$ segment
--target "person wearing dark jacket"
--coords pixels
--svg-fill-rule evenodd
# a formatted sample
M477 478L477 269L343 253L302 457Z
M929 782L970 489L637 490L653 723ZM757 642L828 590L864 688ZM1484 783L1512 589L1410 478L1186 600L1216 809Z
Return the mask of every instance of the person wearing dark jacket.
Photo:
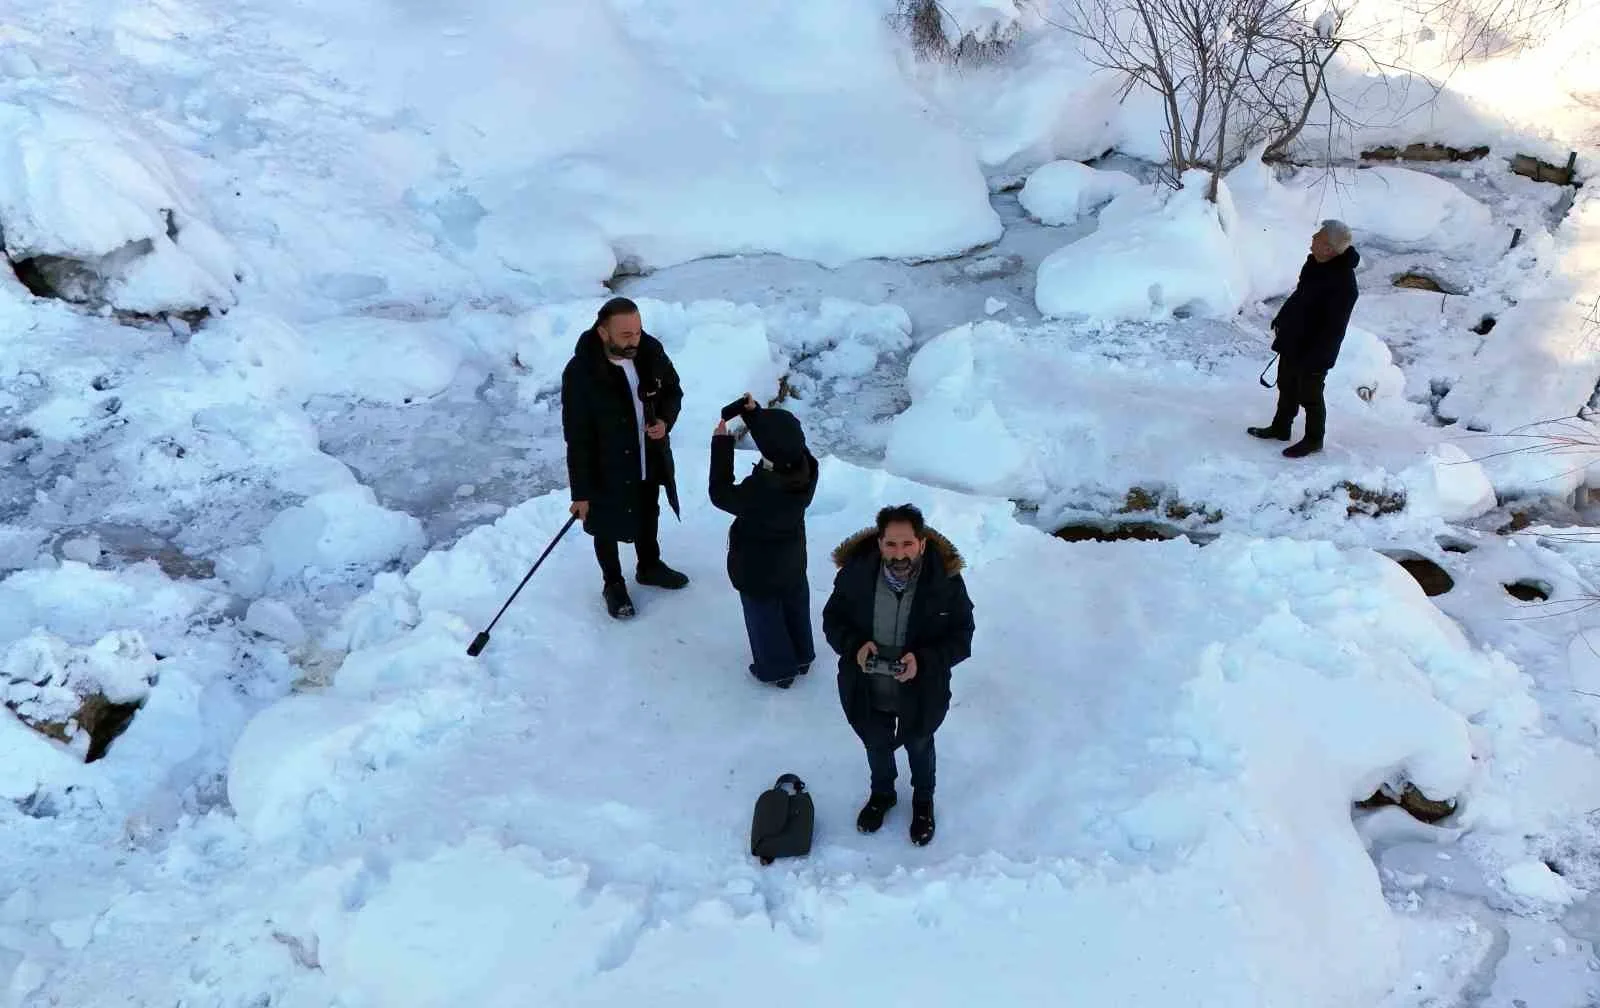
M1307 413L1304 439L1283 450L1285 457L1300 458L1322 450L1326 426L1324 387L1326 375L1335 365L1359 292L1354 272L1360 260L1349 227L1337 220L1326 220L1314 236L1310 254L1301 269L1296 288L1281 306L1272 323L1275 337L1271 350L1279 354L1278 403L1273 421L1266 427L1248 427L1249 434L1262 439L1291 440L1293 423L1300 409Z
M870 794L856 821L860 832L875 833L896 801L896 748L906 748L912 783L912 815L908 832L913 843L925 846L934 837L935 736L950 706L952 669L970 656L974 630L973 607L962 574L964 560L950 541L926 525L920 510L909 504L881 509L874 526L845 539L832 553L837 570L833 590L823 610L824 637L839 656L838 689L845 717L865 746L870 773Z
M683 395L679 378L661 343L643 330L639 308L630 299L618 297L608 300L599 310L595 324L580 335L561 379L562 420L572 501L570 509L592 538L603 581L603 599L612 618L627 619L636 613L621 571L618 542L632 542L636 553L636 580L643 585L677 590L687 585L689 578L662 562L658 539L660 491L664 488L672 511L681 518L669 434L680 413Z
M709 497L714 506L734 516L728 539L727 570L731 584L739 593L752 655L751 674L758 680L787 690L798 675L806 674L815 655L810 612L805 514L813 499L818 482L819 464L808 450L799 420L786 410L761 407L748 393L742 418L762 458L747 477L734 483L734 438L723 421L718 424L711 443Z

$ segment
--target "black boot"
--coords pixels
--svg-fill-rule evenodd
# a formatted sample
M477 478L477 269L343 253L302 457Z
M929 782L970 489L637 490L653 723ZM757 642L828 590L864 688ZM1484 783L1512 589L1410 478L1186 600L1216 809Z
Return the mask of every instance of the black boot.
M918 846L925 846L933 839L935 831L934 807L931 799L913 799L913 810L908 832L911 842Z
M603 597L609 614L613 619L623 620L632 618L636 613L624 581L618 580L606 582L603 588Z
M1255 437L1263 439L1272 439L1286 441L1290 440L1291 434L1289 430L1270 425L1265 427L1248 427L1246 432Z
M1314 441L1308 437L1284 449L1282 453L1285 457L1295 459L1304 457L1321 451L1323 446L1320 440Z
M660 560L638 566L636 573L636 581L642 585L672 590L684 588L690 582L687 576L669 567Z
M875 833L881 828L886 814L897 802L897 795L893 792L873 792L858 814L857 825L858 831L865 833Z

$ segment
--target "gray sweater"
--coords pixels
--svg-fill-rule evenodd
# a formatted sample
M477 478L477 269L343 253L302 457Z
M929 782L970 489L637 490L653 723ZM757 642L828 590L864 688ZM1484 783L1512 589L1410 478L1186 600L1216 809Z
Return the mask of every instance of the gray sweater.
M880 575L877 579L873 618L873 640L882 648L904 649L907 640L909 619L916 590L916 576L909 581L904 591L897 595L882 575L880 566ZM887 675L868 675L874 709L887 712L897 712L901 683Z

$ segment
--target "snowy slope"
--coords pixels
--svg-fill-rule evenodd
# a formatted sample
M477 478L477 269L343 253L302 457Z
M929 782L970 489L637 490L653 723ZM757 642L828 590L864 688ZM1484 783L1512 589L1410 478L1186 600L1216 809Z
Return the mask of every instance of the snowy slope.
M716 553L725 524L694 489L683 526L669 522L664 543L698 581L682 595L641 593L641 622L618 629L600 611L582 542L563 545L499 627L483 659L466 658L463 644L564 519L560 496L532 501L380 587L350 611L351 651L334 686L269 707L242 736L228 771L231 817L212 816L192 842L254 847L245 875L212 892L185 894L223 923L191 947L136 894L111 899L52 992L71 1001L105 985L130 941L154 958L193 956L206 966L139 988L148 1000L200 997L238 979L221 950L268 962L292 1004L338 995L352 1004L426 1005L468 992L477 1003L608 1003L632 995L685 1004L750 996L780 975L781 1004L809 1004L847 987L863 1002L912 990L926 1004L961 1004L986 993L1033 999L1063 983L1116 1003L1365 1004L1387 989L1399 930L1380 899L1347 805L1398 771L1436 795L1504 796L1506 786L1473 759L1482 744L1511 759L1532 708L1522 678L1503 660L1480 657L1389 560L1288 541L1068 547L1013 522L1005 502L964 498L829 462L813 517L814 608L820 610L830 546L862 523L862 501L918 499L966 554L981 625L972 662L958 673L954 714L941 736L944 822L935 847L913 853L895 827L868 839L849 828L863 785L863 757L838 714L826 667L785 695L751 683ZM784 770L800 771L819 798L819 850L809 862L760 870L740 850L750 796ZM713 946L762 968L687 974L669 967ZM927 930L963 935L971 965L950 971ZM904 947L906 973L874 970L871 935ZM1061 606L1111 581L1124 586L1111 604ZM541 969L527 970L519 936L538 933ZM322 971L297 969L293 949L310 949ZM262 890L250 877L300 880ZM1003 969L980 966L988 946Z
M1339 157L1379 142L1492 143L1481 163L1231 172L1220 209L1152 187L1160 109L1088 66L1072 39L1012 0L946 2L948 24L1017 42L1001 61L951 68L916 62L880 3L494 0L430 7L379 0L69 0L10 8L0 35L0 222L9 254L81 261L113 315L72 308L0 279L0 696L0 879L0 1004L252 1006L973 1002L1361 1006L1592 1004L1600 913L1595 596L1600 564L1588 532L1539 525L1498 537L1518 494L1563 497L1586 482L1594 450L1502 454L1513 426L1582 409L1597 377L1581 293L1592 277L1594 200L1507 174L1511 152L1593 160L1594 13L1544 46L1468 67L1426 104L1421 78L1339 65L1367 127L1333 139ZM825 460L811 532L813 612L828 586L828 549L884 504L915 499L966 552L980 630L941 743L940 836L927 850L907 844L903 808L875 838L850 828L867 776L826 666L784 694L751 683L736 600L721 573L727 521L705 502L705 443L723 401L783 389ZM582 534L562 543L474 661L463 650L565 519L556 377L609 283L639 296L690 390L676 442L686 513L663 524L667 558L695 577L686 593L639 592L636 624L607 621ZM1364 295L1331 390L1331 449L1295 465L1242 431L1270 410L1263 325L1294 279L1315 221L1336 214L1357 225ZM810 859L761 868L743 850L751 799L785 769L802 773L819 798L818 847ZM86 733L41 734L93 692L145 703L105 758L85 765ZM1363 9L1392 32L1372 53L1439 70L1438 20L1380 2ZM1187 526L1205 543L1066 543L1045 534L1057 522L1147 519ZM1437 826L1351 803L1409 783L1460 808ZM1377 549L1441 564L1455 584L1434 599ZM1446 276L1462 293L1441 296L1389 286L1415 268Z

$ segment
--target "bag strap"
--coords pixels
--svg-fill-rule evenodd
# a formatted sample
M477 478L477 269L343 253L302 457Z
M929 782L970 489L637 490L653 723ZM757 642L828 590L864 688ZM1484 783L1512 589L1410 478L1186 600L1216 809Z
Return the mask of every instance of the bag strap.
M785 773L778 778L774 786L781 789L785 784L792 784L794 787L794 793L798 794L805 791L805 784L798 776L792 773Z
M1263 370L1258 378L1258 382L1265 388L1273 388L1276 384L1276 379L1271 383L1266 382L1266 374L1278 360L1279 356L1276 352Z

